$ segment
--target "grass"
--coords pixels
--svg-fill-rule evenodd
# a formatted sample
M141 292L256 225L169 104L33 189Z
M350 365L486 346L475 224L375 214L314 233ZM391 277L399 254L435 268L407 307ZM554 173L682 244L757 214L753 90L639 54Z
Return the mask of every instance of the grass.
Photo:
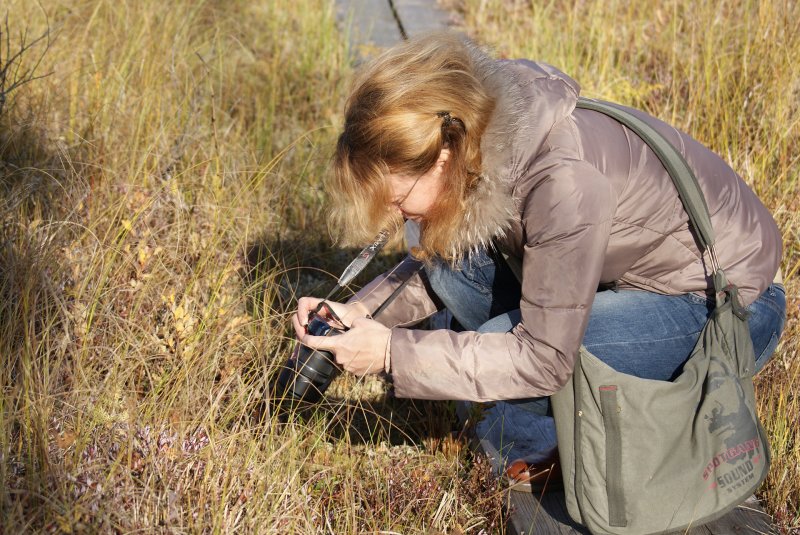
M346 38L336 29L332 4L321 0L278 1L196 0L118 2L71 0L41 7L26 0L8 2L9 28L28 28L31 37L50 29L51 42L40 41L21 57L22 73L45 52L36 74L50 74L10 92L0 125L0 355L0 523L4 532L237 532L286 533L456 530L474 533L500 525L500 498L484 462L469 463L446 404L417 404L386 399L383 383L343 381L328 402L313 410L279 412L267 403L270 380L292 349L287 318L296 294L327 289L351 252L332 253L324 220L323 182L341 114L343 94L350 71ZM20 44L15 31L10 35L11 51Z
M386 397L383 383L341 378L326 403L309 410L278 412L267 403L269 381L292 347L286 319L296 296L325 291L353 252L330 251L322 188L350 74L346 36L336 29L333 4L322 0L195 0L154 1L65 0L41 5L25 0L7 0L12 54L19 41L17 29L29 29L27 41L51 31L20 58L21 66L44 76L10 92L0 114L0 522L4 532L103 532L438 533L503 532L502 499L482 460L469 458L447 403L414 403ZM466 0L453 3L467 30L505 56L527 56L555 63L582 83L587 93L641 106L690 132L728 158L771 208L783 231L790 317L781 347L758 383L762 416L773 439L775 463L761 494L784 531L800 528L800 446L797 438L800 236L798 177L800 77L792 59L800 56L796 3L743 1L654 4L627 2L540 3ZM373 274L396 258L391 253L375 262Z

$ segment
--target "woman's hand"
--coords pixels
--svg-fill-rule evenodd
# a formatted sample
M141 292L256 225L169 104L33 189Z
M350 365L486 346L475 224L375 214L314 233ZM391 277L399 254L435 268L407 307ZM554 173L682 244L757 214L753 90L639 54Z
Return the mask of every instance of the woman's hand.
M359 302L349 303L349 304L326 301L326 302L342 322L344 327L349 328L353 320L359 317L367 317L369 312L363 304ZM305 327L309 320L309 313L315 310L318 305L324 299L309 297L303 297L298 300L298 306L297 311L293 319L293 323L297 322L300 326ZM336 326L336 323L325 308L319 311L319 315L329 322L332 326Z
M299 321L300 316L307 320L308 314L307 310L313 310L320 300L304 297L314 304L302 303L304 312L301 316L301 303L298 304L298 313L291 319L298 339L302 344L312 348L330 351L335 355L336 362L349 372L358 375L376 374L384 371L386 356L390 340L391 330L375 321L364 317L356 317L348 320L341 316L339 306L344 314L352 313L353 309L345 308L352 305L331 304L336 314L340 316L343 321L350 324L350 330L336 336L313 336L306 332L305 324Z

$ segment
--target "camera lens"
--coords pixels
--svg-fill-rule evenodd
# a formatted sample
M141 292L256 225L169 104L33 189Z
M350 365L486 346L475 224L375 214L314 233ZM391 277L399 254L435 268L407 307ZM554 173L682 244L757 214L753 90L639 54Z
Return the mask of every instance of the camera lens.
M290 359L284 367L278 378L279 393L289 399L312 402L318 402L332 381L340 371L331 352L322 350L317 350L301 345L296 358ZM331 336L340 334L342 331L333 328L321 318L315 317L308 323L308 332L315 336Z

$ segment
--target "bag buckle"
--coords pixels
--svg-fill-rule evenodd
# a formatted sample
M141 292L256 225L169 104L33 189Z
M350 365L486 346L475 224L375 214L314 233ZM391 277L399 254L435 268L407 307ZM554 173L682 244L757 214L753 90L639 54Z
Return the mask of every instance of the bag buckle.
M744 307L743 307L739 298L738 287L733 284L728 284L723 288L723 292L726 294L728 299L731 303L733 313L740 319L746 322L749 318L751 313Z

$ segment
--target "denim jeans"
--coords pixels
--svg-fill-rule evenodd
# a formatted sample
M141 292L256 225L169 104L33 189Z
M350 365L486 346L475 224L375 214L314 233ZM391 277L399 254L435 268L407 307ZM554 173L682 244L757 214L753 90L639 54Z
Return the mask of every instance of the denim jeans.
M635 376L659 380L670 380L678 375L696 343L714 305L704 297L696 294L671 296L632 290L603 290L596 293L582 344L593 354L616 370ZM519 308L520 285L508 266L493 253L481 252L473 254L454 269L441 261L425 269L433 290L458 322L457 328L482 332L508 332L521 320ZM756 357L756 371L760 370L774 352L783 329L785 318L785 291L782 285L773 284L754 302L747 307L750 314L748 321ZM506 420L504 427L512 420L527 426L543 426L542 442L555 441L554 432L550 434L551 422L538 421L534 415L545 416L549 413L549 397L503 402L496 411ZM520 409L529 414L515 414Z

